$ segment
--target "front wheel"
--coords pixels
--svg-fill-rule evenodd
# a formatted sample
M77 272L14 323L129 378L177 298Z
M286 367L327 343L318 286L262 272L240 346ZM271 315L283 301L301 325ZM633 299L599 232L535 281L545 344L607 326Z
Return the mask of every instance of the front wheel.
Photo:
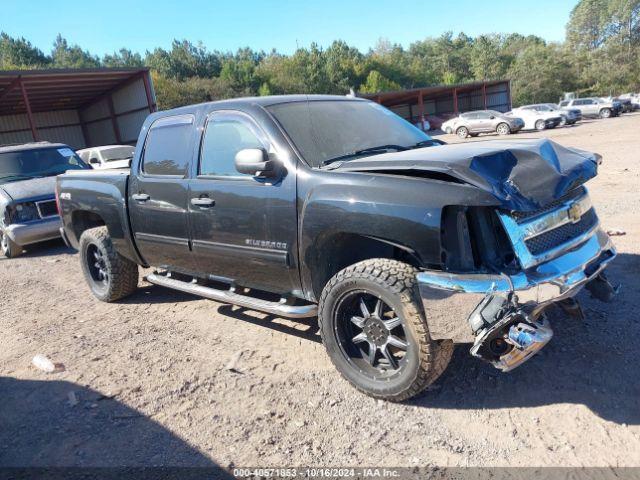
M535 129L539 131L541 131L545 129L546 128L546 124L544 120L539 120L535 122Z
M454 346L451 342L437 343L430 338L416 283L416 270L409 265L390 259L371 259L349 266L335 275L324 288L320 301L319 310L320 332L329 357L342 376L359 390L373 397L393 401L403 401L419 393L438 378L449 364Z
M106 227L98 227L87 230L81 234L79 245L81 264L85 278L94 296L103 302L112 302L128 296L136 290L138 282L138 268L137 264L119 254L114 247Z
M10 239L4 232L0 231L0 253L7 258L14 258L20 255L23 251L22 247L17 244Z
M559 126L566 126L568 123L567 117L563 115L559 118L561 118L561 120L559 124Z
M459 127L456 131L457 136L461 138L466 139L469 134L469 130L467 128L463 126L464 127Z
M496 132L500 135L507 135L511 133L511 130L508 124L504 123L500 123L496 128Z
M599 114L600 118L609 118L612 116L612 112L611 109L607 108L603 108L605 109L600 110Z

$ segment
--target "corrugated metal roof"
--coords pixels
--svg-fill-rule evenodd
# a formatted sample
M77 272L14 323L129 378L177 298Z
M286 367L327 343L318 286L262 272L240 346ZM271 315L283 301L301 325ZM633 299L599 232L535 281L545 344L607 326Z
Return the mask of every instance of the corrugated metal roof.
M368 94L358 93L359 98L374 99L385 105L393 105L405 101L410 98L414 98L421 91L423 95L432 97L445 94L456 90L460 93L477 89L485 85L487 89L493 86L505 84L509 84L510 80L489 80L485 81L446 85L435 85L396 91L387 91Z
M110 93L124 87L148 74L148 68L102 68L98 69L59 69L0 71L0 115L16 114L26 112L20 82L24 85L31 107L32 112L39 112L57 110L78 109L89 104Z

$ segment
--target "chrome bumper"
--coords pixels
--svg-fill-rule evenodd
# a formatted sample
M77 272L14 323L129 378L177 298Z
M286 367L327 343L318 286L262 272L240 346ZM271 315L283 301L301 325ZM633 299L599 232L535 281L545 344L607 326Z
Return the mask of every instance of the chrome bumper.
M473 342L475 336L472 330L473 316L483 313L478 311L480 304L488 305L487 300L491 297L499 295L504 297L514 293L514 300L520 308L534 315L549 304L575 295L587 283L596 277L615 257L616 253L607 234L600 227L583 243L564 254L544 263L539 264L515 275L497 274L455 274L438 271L423 271L416 276L431 337L436 340L449 339L457 343Z
M23 224L12 224L5 228L5 233L12 241L21 246L27 245L57 238L60 236L61 219L56 216L45 219Z

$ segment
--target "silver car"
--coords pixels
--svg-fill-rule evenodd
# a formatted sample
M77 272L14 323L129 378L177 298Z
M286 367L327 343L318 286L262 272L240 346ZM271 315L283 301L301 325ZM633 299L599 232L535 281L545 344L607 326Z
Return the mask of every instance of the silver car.
M476 136L482 133L490 133L494 132L500 135L506 135L512 133L516 133L524 127L524 121L517 117L507 116L500 112L492 110L482 110L463 113L456 117L443 123L442 130L450 134L455 134L462 138L469 136Z
M583 117L594 117L607 118L619 115L621 111L621 105L619 102L605 101L604 99L593 97L587 98L579 98L560 102L559 106L562 108L568 108L577 109L581 111Z

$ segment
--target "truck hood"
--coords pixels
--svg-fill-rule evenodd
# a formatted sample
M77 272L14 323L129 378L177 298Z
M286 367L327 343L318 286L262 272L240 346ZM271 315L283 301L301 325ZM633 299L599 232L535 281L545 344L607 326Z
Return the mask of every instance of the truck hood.
M37 178L33 179L11 182L0 184L0 189L14 201L36 197L53 196L55 191L56 176L51 176L49 177Z
M382 173L422 177L472 185L493 195L503 207L511 210L528 211L536 210L557 199L595 176L601 159L599 155L581 150L565 147L546 139L525 139L513 141L491 141L444 145L379 155L344 162L335 170L340 171Z

